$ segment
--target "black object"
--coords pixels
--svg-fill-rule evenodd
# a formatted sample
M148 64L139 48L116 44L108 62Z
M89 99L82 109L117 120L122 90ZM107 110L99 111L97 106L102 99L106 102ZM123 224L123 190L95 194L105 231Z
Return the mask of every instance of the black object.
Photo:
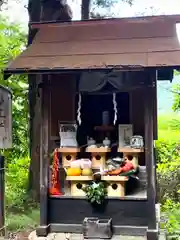
M76 224L82 225L84 218L89 217L98 217L98 219L111 218L113 219L113 225L118 226L130 226L135 227L137 226L146 227L148 223L148 214L147 199L137 198L139 197L133 197L129 199L115 199L117 198L108 199L108 203L103 210L98 207L92 207L92 204L89 203L86 198L75 198L67 196L60 197L54 196L48 196L48 223L69 225Z
M111 239L112 235L112 220L111 218L107 219L89 218L85 218L83 222L83 237L87 239L98 239L96 238L105 239Z

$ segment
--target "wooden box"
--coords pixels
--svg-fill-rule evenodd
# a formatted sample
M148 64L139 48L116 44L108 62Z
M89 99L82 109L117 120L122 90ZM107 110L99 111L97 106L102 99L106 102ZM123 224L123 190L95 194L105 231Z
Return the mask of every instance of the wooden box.
M109 182L107 190L108 192L108 197L124 197L125 195L125 184L127 180L128 182L128 177L122 176L106 176L102 177L102 180Z
M82 197L86 196L85 192L81 189L86 186L87 182L92 180L92 177L90 176L70 176L66 177L66 179L67 181L71 181L71 196Z
M119 152L123 153L123 157L125 157L129 155L133 156L133 160L132 161L134 165L134 167L137 167L139 165L138 161L138 157L139 153L140 153L144 152L144 148L138 149L133 148L129 147L119 147L118 149L118 153Z
M67 148L63 147L65 148L59 148L58 151L62 153L62 163L63 167L70 167L71 160L72 161L73 161L77 159L77 153L81 151L80 150L79 148Z
M98 148L88 148L87 147L86 152L90 152L91 154L92 165L92 169L96 169L105 168L106 166L106 158L107 152L110 152L111 151L110 148L102 147Z

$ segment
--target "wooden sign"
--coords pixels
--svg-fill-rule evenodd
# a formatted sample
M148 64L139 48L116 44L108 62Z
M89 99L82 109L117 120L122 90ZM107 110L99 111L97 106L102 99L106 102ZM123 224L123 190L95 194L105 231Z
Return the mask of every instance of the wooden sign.
M0 85L0 149L5 149L12 148L12 95L10 91L6 88Z

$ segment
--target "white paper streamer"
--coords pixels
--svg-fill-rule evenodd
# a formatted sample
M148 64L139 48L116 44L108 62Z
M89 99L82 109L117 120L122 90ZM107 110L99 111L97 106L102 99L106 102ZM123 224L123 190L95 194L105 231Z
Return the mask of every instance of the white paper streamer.
M114 113L114 122L113 122L115 126L117 119L117 106L116 97L116 93L113 93L113 99Z
M79 92L79 99L78 103L77 116L77 121L79 124L80 125L81 125L81 121L82 123L81 118L81 95Z

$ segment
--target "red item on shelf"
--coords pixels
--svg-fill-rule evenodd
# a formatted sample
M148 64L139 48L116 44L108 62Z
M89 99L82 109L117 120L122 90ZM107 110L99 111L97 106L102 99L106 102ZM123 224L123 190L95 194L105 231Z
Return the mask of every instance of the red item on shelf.
M54 151L53 162L52 170L51 179L51 186L49 190L49 193L52 195L63 195L63 193L60 185L59 176L59 166L58 151L56 150Z
M126 172L130 171L134 169L134 164L133 166L132 162L128 162L122 167L121 168L121 172Z

